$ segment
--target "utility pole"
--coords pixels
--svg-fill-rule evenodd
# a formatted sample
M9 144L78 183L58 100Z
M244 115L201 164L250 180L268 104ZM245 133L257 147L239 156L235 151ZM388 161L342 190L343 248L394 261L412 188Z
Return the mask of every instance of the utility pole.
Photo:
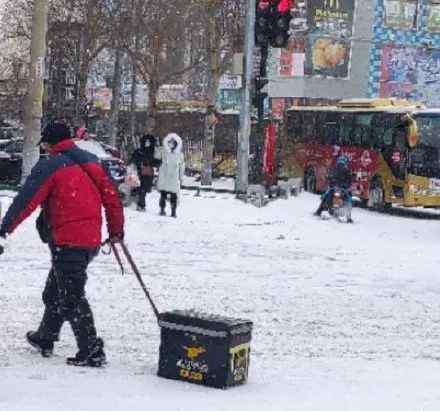
M109 144L115 148L117 144L117 138L119 126L119 116L121 95L122 67L122 51L120 45L116 44L114 70L112 84L112 99L111 103L110 126L110 135Z
M245 35L244 70L244 78L242 96L240 118L240 128L237 149L237 166L236 173L235 190L237 194L241 194L246 193L248 187L249 171L249 144L251 128L251 106L250 91L252 82L253 64L253 57L255 41L255 22L256 0L247 0L246 13L246 31Z
M23 152L22 175L22 184L30 173L32 168L39 159L39 148L36 146L41 137L41 127L42 109L44 86L44 75L46 51L47 17L48 14L49 0L34 0L32 24L31 53L31 58L28 85L28 91L25 106L25 132Z

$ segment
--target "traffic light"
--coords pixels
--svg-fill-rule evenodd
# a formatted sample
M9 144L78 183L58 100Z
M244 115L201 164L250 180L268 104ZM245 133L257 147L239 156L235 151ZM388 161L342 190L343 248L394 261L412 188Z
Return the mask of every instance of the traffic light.
M292 18L291 13L291 9L293 5L293 0L258 0L257 2L255 32L255 40L257 46L266 47L270 44L273 47L278 48L282 48L286 46L289 38L289 25Z
M291 11L291 7L293 6L293 2L290 0L279 0L276 5L276 10L274 14L273 21L273 25L271 41L271 46L277 48L282 48L286 47L288 42L289 36L290 22L292 18Z
M271 9L272 7L271 0L257 0L256 7L255 35L255 41L257 46L261 46L263 47L268 45L271 34Z

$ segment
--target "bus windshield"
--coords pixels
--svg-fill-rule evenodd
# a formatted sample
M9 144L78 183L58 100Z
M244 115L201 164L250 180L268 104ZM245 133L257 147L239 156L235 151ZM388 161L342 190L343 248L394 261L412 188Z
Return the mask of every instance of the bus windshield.
M440 115L424 115L422 114L415 117L418 129L418 144L410 152L410 171L418 175L434 178L440 178Z

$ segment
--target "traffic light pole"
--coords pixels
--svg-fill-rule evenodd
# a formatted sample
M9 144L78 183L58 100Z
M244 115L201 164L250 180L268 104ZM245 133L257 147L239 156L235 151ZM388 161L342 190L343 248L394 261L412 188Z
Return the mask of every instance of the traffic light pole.
M237 149L237 165L235 185L235 190L237 194L244 194L247 190L249 182L249 156L251 125L251 106L250 91L252 83L253 63L255 36L256 0L247 0L246 13L246 31L245 35L244 68L244 79L242 93L240 119L240 128Z
M256 93L256 97L258 113L258 122L260 125L264 118L264 110L265 98L267 97L267 93L263 93L262 90L268 83L267 80L267 62L269 50L268 45L261 45L261 58L259 72L259 77L261 81L264 85L263 87L257 87Z
M264 87L268 84L267 73L267 62L269 51L268 43L260 46L261 53L261 57L259 71L259 82L257 82L257 86L255 91L256 95L257 115L257 125L255 131L255 163L253 169L252 182L258 184L262 182L263 175L262 171L263 163L264 131L264 111L266 98L268 98L268 93L263 91Z

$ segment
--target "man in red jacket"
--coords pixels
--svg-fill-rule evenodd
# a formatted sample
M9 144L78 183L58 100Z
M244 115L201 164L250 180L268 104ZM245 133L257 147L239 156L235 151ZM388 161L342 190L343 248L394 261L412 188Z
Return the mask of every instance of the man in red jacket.
M37 221L37 228L43 241L49 243L52 259L52 267L49 273L43 295L45 311L39 327L36 331L29 331L26 336L29 343L40 351L44 357L50 357L64 321L70 322L79 350L75 356L67 359L67 364L82 366L101 366L106 362L102 339L97 336L92 312L85 294L85 286L87 278L87 266L97 253L101 243L102 207L104 207L110 239L116 241L123 239L123 209L116 190L109 176L96 157L76 146L70 137L70 129L62 122L52 122L44 129L40 143L49 153L49 159L41 159L34 168L4 217L0 230L0 237L4 238L9 234L41 204L42 211Z

